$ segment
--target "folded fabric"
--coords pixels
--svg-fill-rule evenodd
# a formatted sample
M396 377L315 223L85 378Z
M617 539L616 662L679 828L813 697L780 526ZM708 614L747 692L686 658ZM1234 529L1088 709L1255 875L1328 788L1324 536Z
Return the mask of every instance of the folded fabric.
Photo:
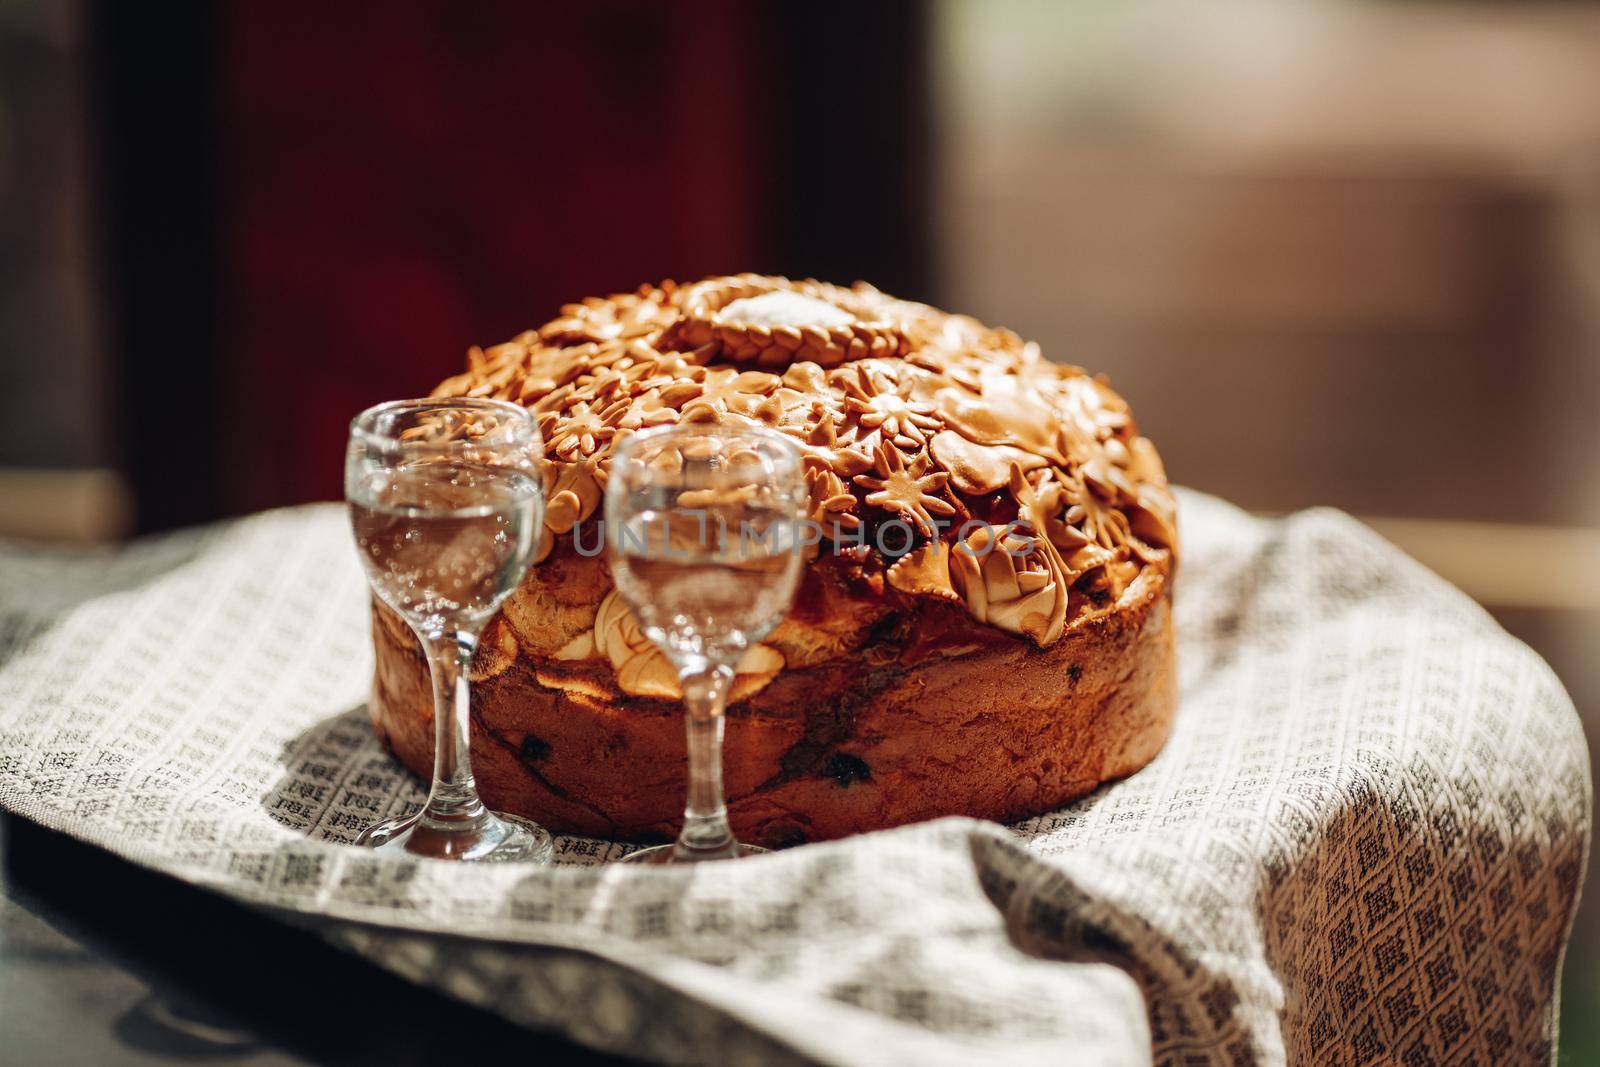
M559 866L545 870L385 859L347 844L365 823L419 802L420 787L372 738L363 707L371 675L366 589L340 508L294 508L92 555L0 549L0 806L131 860L275 912L403 975L526 1024L659 1062L880 1064L1550 1062L1556 1028L1555 994L1589 834L1590 769L1573 707L1547 666L1467 599L1347 516L1321 509L1267 522L1191 491L1180 498L1185 553L1176 583L1183 696L1173 737L1150 767L1063 810L1010 828L956 817L736 863L667 870L608 865L625 847L583 838L558 840Z

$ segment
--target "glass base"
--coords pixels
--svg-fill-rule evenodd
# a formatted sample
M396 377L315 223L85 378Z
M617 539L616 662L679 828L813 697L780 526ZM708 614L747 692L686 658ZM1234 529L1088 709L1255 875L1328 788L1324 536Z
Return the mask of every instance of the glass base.
M624 856L619 862L646 865L673 865L730 860L766 854L771 850L757 846L735 843L731 849L700 853L682 849L675 843L642 849Z
M506 862L549 864L554 856L551 834L535 823L509 814L485 812L469 822L452 824L424 818L423 814L377 823L363 832L355 843L389 854L404 854L428 858L476 862Z

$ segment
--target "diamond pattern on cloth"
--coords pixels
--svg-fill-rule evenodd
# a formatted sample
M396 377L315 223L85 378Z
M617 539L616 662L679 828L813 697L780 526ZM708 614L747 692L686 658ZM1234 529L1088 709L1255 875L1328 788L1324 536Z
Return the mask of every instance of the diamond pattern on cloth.
M1491 1064L1552 1062L1560 967L1587 851L1592 784L1577 715L1548 667L1470 601L1345 515L1321 509L1267 522L1195 493L1184 493L1177 607L1182 697L1174 735L1150 767L1067 808L1008 828L959 817L793 850L759 861L666 871L609 865L627 846L581 838L558 838L558 867L542 870L382 860L346 844L370 821L416 807L421 787L373 739L363 707L371 675L365 588L341 508L297 508L91 554L0 548L0 806L144 865L264 908L396 973L529 1026L559 1030L580 1042L665 1063L858 1064Z

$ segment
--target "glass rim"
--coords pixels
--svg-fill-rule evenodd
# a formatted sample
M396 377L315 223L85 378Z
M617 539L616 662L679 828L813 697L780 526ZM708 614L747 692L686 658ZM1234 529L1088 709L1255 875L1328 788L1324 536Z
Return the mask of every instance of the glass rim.
M537 420L531 411L519 404L509 401L484 397L424 397L392 400L370 406L352 418L349 427L351 437L384 448L415 450L446 450L473 443L469 440L435 441L402 440L397 436L380 432L370 425L384 414L403 410L426 411L452 408L483 411L496 411L515 416L519 427L516 432L518 440L504 444L523 443L543 449Z
M725 437L731 439L746 438L777 445L779 454L799 468L804 466L804 455L797 444L784 434L762 426L744 426L713 422L676 422L635 431L618 442L612 450L613 465L619 460L638 462L631 454L637 443L648 444L658 439L666 440L676 436Z

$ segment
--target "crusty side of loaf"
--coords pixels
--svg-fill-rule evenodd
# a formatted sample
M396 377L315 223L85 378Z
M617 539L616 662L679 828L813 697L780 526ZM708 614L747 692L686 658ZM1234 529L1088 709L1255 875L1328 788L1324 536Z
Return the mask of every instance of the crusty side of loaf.
M1050 811L1102 784L1136 771L1156 755L1170 730L1178 695L1169 572L1148 566L1109 609L1079 622L1049 648L967 623L961 607L921 602L874 626L860 650L807 668L781 671L765 689L729 707L724 762L729 814L740 839L773 847L829 839L945 815L965 815L1007 822ZM517 647L502 616L490 625L479 662L501 656L473 685L472 762L480 790L489 806L536 819L553 830L633 841L670 840L681 819L687 776L682 708L677 702L626 696L605 661L555 662ZM414 636L387 608L374 607L376 670L370 711L378 733L409 768L426 778L432 765L432 705L427 666ZM953 634L965 626L978 641L925 640L927 633Z

